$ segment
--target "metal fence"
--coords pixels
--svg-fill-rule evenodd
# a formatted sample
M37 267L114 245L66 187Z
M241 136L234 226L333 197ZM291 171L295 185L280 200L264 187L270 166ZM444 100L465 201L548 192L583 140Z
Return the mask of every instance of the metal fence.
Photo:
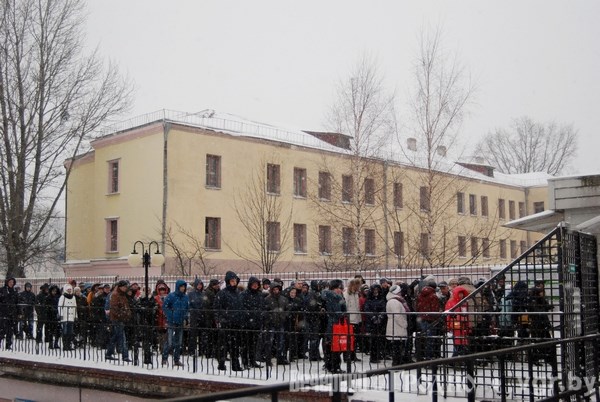
M556 398L562 389L570 389L574 379L585 379L596 388L598 376L598 274L596 239L592 236L558 227L506 267L488 269L491 273L458 304L445 312L427 313L436 316L429 327L435 329L424 331L418 311L402 314L411 324L403 346L417 382L397 377L368 375L357 378L362 389L388 389L391 385L396 391L422 393L422 383L442 386L444 396L464 397L470 394L464 385L467 377L477 384L477 397L482 399L537 400ZM332 371L326 371L322 361L310 358L310 342L316 339L320 358L329 353L330 330L323 323L327 313L306 311L289 312L282 327L267 326L275 312L264 311L264 325L252 331L245 321L239 328L223 328L209 323L195 330L195 325L185 329L181 366L174 366L172 356L164 364L169 369L214 375L225 375L244 379L295 382L322 377ZM395 351L382 326L376 328L368 324L377 313L366 309L355 334L357 353L336 355L345 360L340 368L350 373L386 373L395 365L391 358ZM111 330L109 323L90 320L77 325L74 350L65 350L64 344L56 345L31 339L16 339L12 350L35 354L59 355L100 362L105 361L107 339ZM135 320L124 329L132 362L117 360L110 364L132 364L159 367L163 364L161 349L165 341L165 330L141 318L149 312L140 307ZM463 287L483 273L469 273L466 266L463 271L423 271L422 276L433 272L438 281L460 276ZM414 272L386 272L386 276L394 280L414 278ZM456 331L451 324L457 316L469 323L468 331ZM383 275L379 271L363 275L367 281L375 281ZM259 364L250 368L252 357L242 358L252 350ZM446 364L430 364L423 360L442 358ZM57 335L58 327L52 324L44 326ZM400 315L386 314L386 320L401 319ZM234 366L238 352L241 371ZM420 285L414 282L413 291L415 297ZM96 278L98 283L111 282L103 278ZM310 322L322 322L316 328ZM584 395L582 390L571 397ZM219 313L208 310L201 314ZM284 348L284 356L278 348Z

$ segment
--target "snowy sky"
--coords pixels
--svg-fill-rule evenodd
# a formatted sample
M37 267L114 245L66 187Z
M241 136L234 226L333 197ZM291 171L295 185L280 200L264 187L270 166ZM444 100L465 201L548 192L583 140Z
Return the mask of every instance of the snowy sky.
M434 1L430 0L400 1L317 1L217 0L213 1L95 0L88 4L87 40L91 47L98 46L102 56L116 61L135 83L136 95L132 109L126 118L162 109L171 109L191 112L209 109L236 114L252 120L308 130L325 130L325 114L333 101L336 83L347 76L361 54L367 53L376 58L389 88L396 91L401 112L407 103L418 36L423 25L443 26L445 49L458 52L461 61L470 71L478 87L476 102L464 123L461 134L466 143L472 143L493 128L508 126L512 118L525 115L542 122L572 123L579 131L579 153L571 173L600 173L600 162L596 155L600 142L600 114L598 98L600 94L600 1L590 0L569 2L558 0L521 1Z

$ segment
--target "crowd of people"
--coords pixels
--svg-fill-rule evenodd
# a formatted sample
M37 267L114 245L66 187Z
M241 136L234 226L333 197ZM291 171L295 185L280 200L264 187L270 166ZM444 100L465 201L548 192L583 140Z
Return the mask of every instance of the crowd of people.
M350 362L368 358L373 365L390 358L393 365L443 357L442 341L444 333L449 333L453 343L453 355L457 356L488 349L490 336L511 341L512 337L544 339L552 337L552 326L547 314L552 308L545 298L544 281L537 281L531 289L525 281L516 282L507 292L503 276L491 281L480 279L473 284L469 277L459 277L437 283L435 276L426 276L408 283L382 278L369 285L359 274L345 283L341 280L294 280L287 286L278 278L273 279L252 277L244 284L234 272L228 271L223 280L210 279L206 285L200 278L189 284L183 280L176 281L172 290L164 280L158 280L152 292L146 292L139 284L121 280L113 284L88 284L72 281L62 286L43 284L37 295L33 293L31 283L25 283L23 291L18 290L15 278L7 278L0 292L0 339L5 349L11 349L14 339L31 339L52 349L72 350L88 345L103 349L107 360L131 361L130 351L141 347L143 364L153 364L153 354L160 353L162 365L168 364L171 355L173 366L182 366L182 354L217 359L219 370L227 370L226 361L230 360L230 370L237 371L274 365L286 365L295 360L323 361L325 369L333 374L342 372L342 360ZM354 347L341 352L335 347L334 326L339 324L352 329ZM556 359L551 350L539 350L535 361Z

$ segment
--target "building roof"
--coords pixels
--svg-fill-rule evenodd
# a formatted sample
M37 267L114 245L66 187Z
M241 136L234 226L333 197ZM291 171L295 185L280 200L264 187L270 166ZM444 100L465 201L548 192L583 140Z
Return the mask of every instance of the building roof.
M255 121L239 116L209 109L193 113L168 110L159 111L136 117L105 128L97 139L120 134L133 128L161 121L168 121L173 123L212 130L234 136L257 138L347 155L353 152L345 147L336 146L315 136L317 132L279 126ZM494 171L494 178L467 168L445 156L437 156L435 160L434 170L475 180L518 187L525 187L546 186L552 176L544 172L521 174L505 174ZM394 149L390 148L386 150L386 154L378 157L402 165L425 169L427 168L427 160L414 151Z

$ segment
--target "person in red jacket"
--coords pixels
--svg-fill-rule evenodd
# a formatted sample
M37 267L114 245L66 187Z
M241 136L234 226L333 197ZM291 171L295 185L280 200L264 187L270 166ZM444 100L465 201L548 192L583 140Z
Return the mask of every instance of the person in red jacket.
M451 312L446 319L447 327L453 335L453 342L454 348L453 357L468 354L468 348L469 342L468 338L471 332L471 325L469 321L469 317L467 313L469 309L468 303L465 302ZM445 310L448 311L452 309L462 300L469 295L469 290L459 284L452 292L451 296L445 306Z
M421 343L423 350L418 353L417 357L421 356L421 360L430 360L440 357L440 337L441 333L440 316L440 304L436 292L437 284L433 281L427 280L417 298L416 309L419 314L418 321L420 328Z

